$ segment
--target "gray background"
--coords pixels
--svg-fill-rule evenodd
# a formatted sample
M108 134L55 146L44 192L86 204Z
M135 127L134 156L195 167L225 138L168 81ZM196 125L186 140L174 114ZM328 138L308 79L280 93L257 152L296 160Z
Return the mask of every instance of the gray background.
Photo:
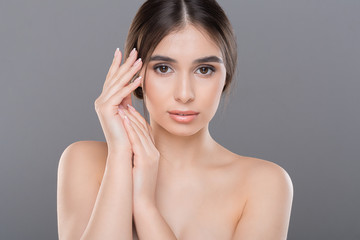
M360 1L356 0L246 0L224 0L219 2L228 14L236 32L239 48L239 64L237 82L227 108L219 111L211 123L211 133L218 142L234 152L275 162L287 170L292 179L294 187L294 199L288 239L360 239L360 173L359 153L360 131L359 91L360 87ZM93 104L100 92L116 46L122 49L129 25L141 1L62 1L21 0L0 2L0 109L0 149L1 153L0 172L0 239L57 239L56 204L56 182L58 161L63 150L73 142L81 140L105 140Z

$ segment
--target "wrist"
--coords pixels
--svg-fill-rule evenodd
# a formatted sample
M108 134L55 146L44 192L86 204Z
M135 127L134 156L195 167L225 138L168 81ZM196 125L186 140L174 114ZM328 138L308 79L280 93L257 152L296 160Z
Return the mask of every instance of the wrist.
M127 150L128 149L123 149L119 148L119 149L108 151L106 165L112 165L120 163L127 162L132 165L132 152Z
M134 203L134 213L137 213L154 209L157 209L156 204L154 202L150 201L140 200L141 201L137 200L138 201L134 200L133 205Z
M108 152L108 156L112 156L116 157L123 156L132 156L132 149L127 147L117 146L108 146L107 150Z

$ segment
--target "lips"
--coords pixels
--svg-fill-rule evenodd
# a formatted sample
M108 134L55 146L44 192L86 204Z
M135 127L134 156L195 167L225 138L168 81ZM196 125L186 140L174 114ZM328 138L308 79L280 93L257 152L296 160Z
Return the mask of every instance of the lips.
M199 112L192 111L188 110L186 111L175 110L171 111L168 111L169 113L170 118L177 122L181 124L190 123L196 119Z
M186 111L176 110L172 110L174 111L169 111L170 114L178 115L183 116L196 115L200 113L198 112L188 110Z

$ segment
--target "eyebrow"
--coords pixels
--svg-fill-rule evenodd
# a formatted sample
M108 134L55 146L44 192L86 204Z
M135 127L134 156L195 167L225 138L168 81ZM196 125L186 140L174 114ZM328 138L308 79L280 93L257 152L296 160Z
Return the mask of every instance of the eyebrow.
M193 64L201 63L212 62L223 63L223 60L220 58L216 56L208 56L206 57L200 58L193 61ZM155 55L150 58L150 61L161 61L177 63L177 61L176 60L169 57L159 55Z

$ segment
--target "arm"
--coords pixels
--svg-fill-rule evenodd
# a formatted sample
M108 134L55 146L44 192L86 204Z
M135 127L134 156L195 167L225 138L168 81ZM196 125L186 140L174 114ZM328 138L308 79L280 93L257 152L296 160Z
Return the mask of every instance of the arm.
M141 58L137 60L137 52L134 48L125 62L121 65L122 53L116 48L112 63L107 74L101 94L93 103L106 139L106 144L99 150L93 142L78 142L69 146L61 156L58 174L58 222L60 239L132 239L132 156L131 147L118 111L121 104L131 104L131 92L135 90L140 82L139 78L130 84L131 78L142 68ZM103 171L99 171L100 166Z
M134 219L136 224L137 230L138 235L140 240L148 240L152 239L157 240L176 240L176 237L169 226L159 212L155 205L151 204L137 204L134 210Z
M249 191L250 193L248 198L240 220L239 221L233 237L234 240L246 239L247 240L259 240L263 239L272 240L286 240L290 217L293 194L293 188L291 180L287 172L276 164L266 164L256 171L256 174L249 179Z
M58 173L58 221L59 239L132 239L132 175L131 171L132 167L131 157L123 152L111 152L107 155L106 150L101 154L95 150L95 143L81 141L73 144L66 148L60 159ZM99 172L99 167L104 168L104 161L99 161L99 158L106 159L105 169L101 183L98 182L101 176L97 177L95 174Z
M134 155L133 182L133 191L134 219L139 239L144 240L150 239L163 240L175 240L176 238L174 234L156 207L155 198L155 192L157 179L157 175L160 155L154 144L154 140L152 134L151 127L139 113L130 104L128 110L124 108L120 111L122 116L124 119L125 127L129 137Z

